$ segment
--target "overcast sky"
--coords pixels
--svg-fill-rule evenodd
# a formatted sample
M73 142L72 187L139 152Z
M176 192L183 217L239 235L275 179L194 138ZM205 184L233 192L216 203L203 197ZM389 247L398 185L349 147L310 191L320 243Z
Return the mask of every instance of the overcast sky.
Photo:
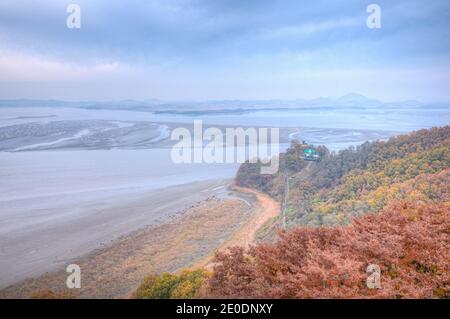
M365 1L347 0L312 1L226 0L94 0L0 0L0 98L24 98L86 100L145 99L156 98L170 100L245 99L284 99L334 97L353 92L384 100L418 99L424 101L450 101L450 0ZM81 6L81 29L69 29L66 25L66 8L72 2ZM370 29L366 27L367 7L372 2L381 6L381 29Z

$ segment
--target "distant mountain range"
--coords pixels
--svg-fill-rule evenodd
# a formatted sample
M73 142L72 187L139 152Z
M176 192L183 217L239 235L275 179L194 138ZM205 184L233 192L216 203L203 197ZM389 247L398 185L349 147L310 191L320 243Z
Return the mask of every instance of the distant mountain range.
M384 102L366 97L359 94L351 93L335 99L329 98L319 98L308 100L301 99L291 100L220 100L198 101L180 101L174 102L152 99L139 101L135 100L103 101L75 101L20 99L0 100L0 107L65 107L89 109L102 109L143 111L159 113L189 114L224 113L235 113L262 110L277 110L310 109L354 108L358 109L377 108L440 108L450 108L450 103L424 103L412 100L396 102Z

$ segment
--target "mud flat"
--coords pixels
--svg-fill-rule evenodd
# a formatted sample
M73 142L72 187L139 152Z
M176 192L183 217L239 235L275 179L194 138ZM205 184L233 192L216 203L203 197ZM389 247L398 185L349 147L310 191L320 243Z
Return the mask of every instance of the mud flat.
M39 276L46 272L59 269L96 249L104 247L136 230L165 223L175 217L175 213L188 209L193 205L214 196L220 198L228 195L227 187L229 180L209 180L164 188L156 190L119 193L108 192L102 197L97 194L90 200L84 194L79 202L71 207L67 205L60 195L56 196L60 204L49 208L47 204L49 199L45 197L45 208L39 209L39 198L28 199L33 203L26 209L16 209L16 205L26 205L25 198L13 203L3 202L0 217L0 287L2 288L30 277ZM69 194L70 200L74 200L74 194Z
M64 291L67 274L64 269L67 262L76 263L81 267L82 288L75 292L77 298L129 298L145 276L153 272L174 271L194 265L198 261L209 256L231 238L254 217L253 203L255 199L253 195L229 191L225 184L207 185L203 183L201 187L208 186L204 193L208 195L206 199L193 203L187 208L175 210L176 204L169 203L175 201L182 200L179 189L176 198L172 190L157 195L167 202L174 207L167 206L163 209L166 213L170 211L171 218L159 224L150 225L140 229L127 236L118 239L105 246L79 258L73 258L65 263L58 265L53 271L37 277L24 280L0 291L0 298L29 298L32 293L44 289L51 289L55 291ZM154 211L155 203L151 199L141 203L147 211ZM189 194L200 192L200 186L189 185Z

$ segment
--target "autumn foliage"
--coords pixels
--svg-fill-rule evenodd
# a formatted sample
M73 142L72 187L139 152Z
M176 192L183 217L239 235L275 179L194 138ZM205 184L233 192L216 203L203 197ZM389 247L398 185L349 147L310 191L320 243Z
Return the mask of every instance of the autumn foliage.
M212 276L208 283L208 296L222 298L404 298L449 298L450 223L449 204L422 204L415 202L401 201L387 208L380 214L368 215L362 218L354 220L351 226L336 227L296 228L289 231L280 233L280 240L275 243L255 246L246 251L239 247L234 247L227 252L216 254L216 265ZM377 264L381 269L381 289L369 289L366 284L367 276L366 269L369 264Z
M427 129L391 138L387 141L368 142L356 147L351 147L336 153L331 153L323 147L317 147L322 156L320 162L308 162L303 160L303 149L308 146L294 142L286 152L280 156L281 166L278 175L269 176L260 174L256 164L246 163L240 167L236 179L238 185L256 188L282 200L286 194L286 176L289 176L289 190L287 194L286 219L288 227L303 226L335 226L349 224L353 218L369 213L379 213L392 202L404 199L418 200L422 197L434 202L448 193L448 187L438 188L435 183L449 184L448 174L439 176L439 182L433 174L438 174L450 167L450 126L437 128ZM268 234L263 235L272 241L280 224L279 220L273 223L272 227L267 227ZM434 184L427 189L426 184Z
M322 159L313 163L304 161L302 155L306 145L295 143L280 157L282 165L278 174L271 176L259 174L259 163L246 163L241 166L236 178L237 185L256 188L278 199L286 199L285 214L287 230L279 232L281 215L259 229L260 243L247 249L238 246L216 254L213 273L188 296L214 298L450 298L450 126L419 131L382 141L368 143L332 154L324 147L317 147ZM380 269L380 288L369 286L366 282L373 273L368 271L369 264Z

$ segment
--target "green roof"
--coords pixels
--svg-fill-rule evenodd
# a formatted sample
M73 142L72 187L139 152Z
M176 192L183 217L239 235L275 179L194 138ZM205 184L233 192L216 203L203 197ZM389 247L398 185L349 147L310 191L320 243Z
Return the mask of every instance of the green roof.
M314 149L310 148L306 148L305 150L304 148L304 154L310 155L315 154L317 154L317 151Z

